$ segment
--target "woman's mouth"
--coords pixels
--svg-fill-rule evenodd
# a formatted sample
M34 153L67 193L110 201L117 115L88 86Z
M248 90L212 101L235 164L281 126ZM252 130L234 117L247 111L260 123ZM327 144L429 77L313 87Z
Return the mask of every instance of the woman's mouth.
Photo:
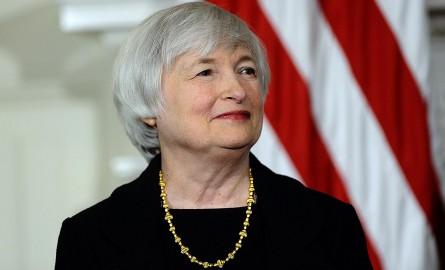
M231 111L223 113L215 117L217 119L237 120L245 120L250 119L250 112L243 110L238 110L234 111Z

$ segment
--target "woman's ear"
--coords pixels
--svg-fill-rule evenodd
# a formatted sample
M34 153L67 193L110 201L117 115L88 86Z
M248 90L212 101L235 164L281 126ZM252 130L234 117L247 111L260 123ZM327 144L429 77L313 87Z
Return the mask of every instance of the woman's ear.
M156 118L154 117L146 117L148 118L144 118L141 120L149 126L153 128L154 128L158 127L156 125Z

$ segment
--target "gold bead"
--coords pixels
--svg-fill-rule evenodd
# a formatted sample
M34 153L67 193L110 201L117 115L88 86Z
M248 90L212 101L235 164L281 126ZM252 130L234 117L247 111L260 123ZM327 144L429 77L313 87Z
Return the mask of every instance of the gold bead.
M184 254L189 250L187 247L183 246L181 248L181 253Z
M165 218L165 220L169 220L173 219L173 217L170 213L166 213Z

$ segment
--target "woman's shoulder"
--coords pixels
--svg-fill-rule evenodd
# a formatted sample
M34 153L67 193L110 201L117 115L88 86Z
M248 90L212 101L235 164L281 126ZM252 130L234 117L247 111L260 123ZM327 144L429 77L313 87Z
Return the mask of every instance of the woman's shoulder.
M91 206L90 206L68 218L69 222L81 226L85 225L90 226L96 224L107 223L136 216L142 212L150 210L157 197L155 199L155 191L153 189L157 188L155 184L150 182L143 173L138 178L130 182L117 187L110 195L110 196Z
M336 269L351 269L351 265L355 269L372 269L367 254L365 237L357 214L353 206L330 195L307 187L297 180L290 177L275 173L260 163L255 164L258 192L258 206L262 206L264 213L264 218L268 225L272 243L280 257L278 261L284 261L288 258L293 257L297 254L301 254L298 267L304 269L331 269L334 265ZM291 251L281 246L289 246L284 243L293 243L295 248ZM290 268L287 264L281 268Z
M64 220L59 238L59 242L67 242L66 238L70 237L72 242L81 243L93 243L98 247L106 246L106 243L114 243L115 246L121 247L135 245L139 240L138 233L145 230L154 230L157 225L156 220L160 219L159 197L154 194L156 191L150 186L152 181L146 178L143 173L140 177L133 181L116 188L109 197ZM155 188L157 184L152 184Z
M259 188L263 193L267 194L266 197L270 197L277 201L287 205L303 205L310 208L315 208L314 210L318 211L350 208L351 205L328 194L314 189L304 185L302 181L293 178L285 175L277 174L253 157L252 163Z
M125 260L125 257L121 257L123 250L131 249L142 246L146 243L151 242L157 235L156 233L158 224L157 220L161 220L160 216L159 197L150 195L153 191L149 191L150 180L140 176L139 178L114 190L109 197L64 220L59 236L57 251L57 257L56 264L62 265L66 262L77 265L78 261L83 266L88 262L99 261L105 264L109 262L111 257L117 260ZM91 269L87 267L66 268L61 267L60 269ZM103 257L97 258L98 255Z
M158 206L159 198L159 188L156 180L160 165L160 157L158 156L151 161L148 166L136 179L117 187L111 194L110 196L80 212L71 217L71 219L81 222L106 218L121 218L123 214L124 216L136 215L140 212L152 210Z
M321 206L333 208L340 208L349 207L350 204L335 197L327 193L309 187L304 184L299 180L286 176L277 174L277 179L279 179L277 182L278 186L283 190L289 200L297 199L304 200L308 204L315 204L319 207Z
M328 224L334 222L339 219L356 219L356 214L355 209L350 203L343 201L328 194L308 187L298 180L284 175L275 174L275 177L271 178L266 184L266 188L270 194L266 198L273 198L270 204L275 206L275 210L279 208L282 215L287 217L289 221L304 218L308 224Z

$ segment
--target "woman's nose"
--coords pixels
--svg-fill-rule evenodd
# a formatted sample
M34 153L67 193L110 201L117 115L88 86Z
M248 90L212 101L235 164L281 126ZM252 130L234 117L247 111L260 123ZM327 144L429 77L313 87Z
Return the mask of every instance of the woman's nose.
M226 100L232 100L236 102L237 103L242 103L246 97L246 91L242 83L235 73L234 75L223 77L224 90L222 94L222 98Z

